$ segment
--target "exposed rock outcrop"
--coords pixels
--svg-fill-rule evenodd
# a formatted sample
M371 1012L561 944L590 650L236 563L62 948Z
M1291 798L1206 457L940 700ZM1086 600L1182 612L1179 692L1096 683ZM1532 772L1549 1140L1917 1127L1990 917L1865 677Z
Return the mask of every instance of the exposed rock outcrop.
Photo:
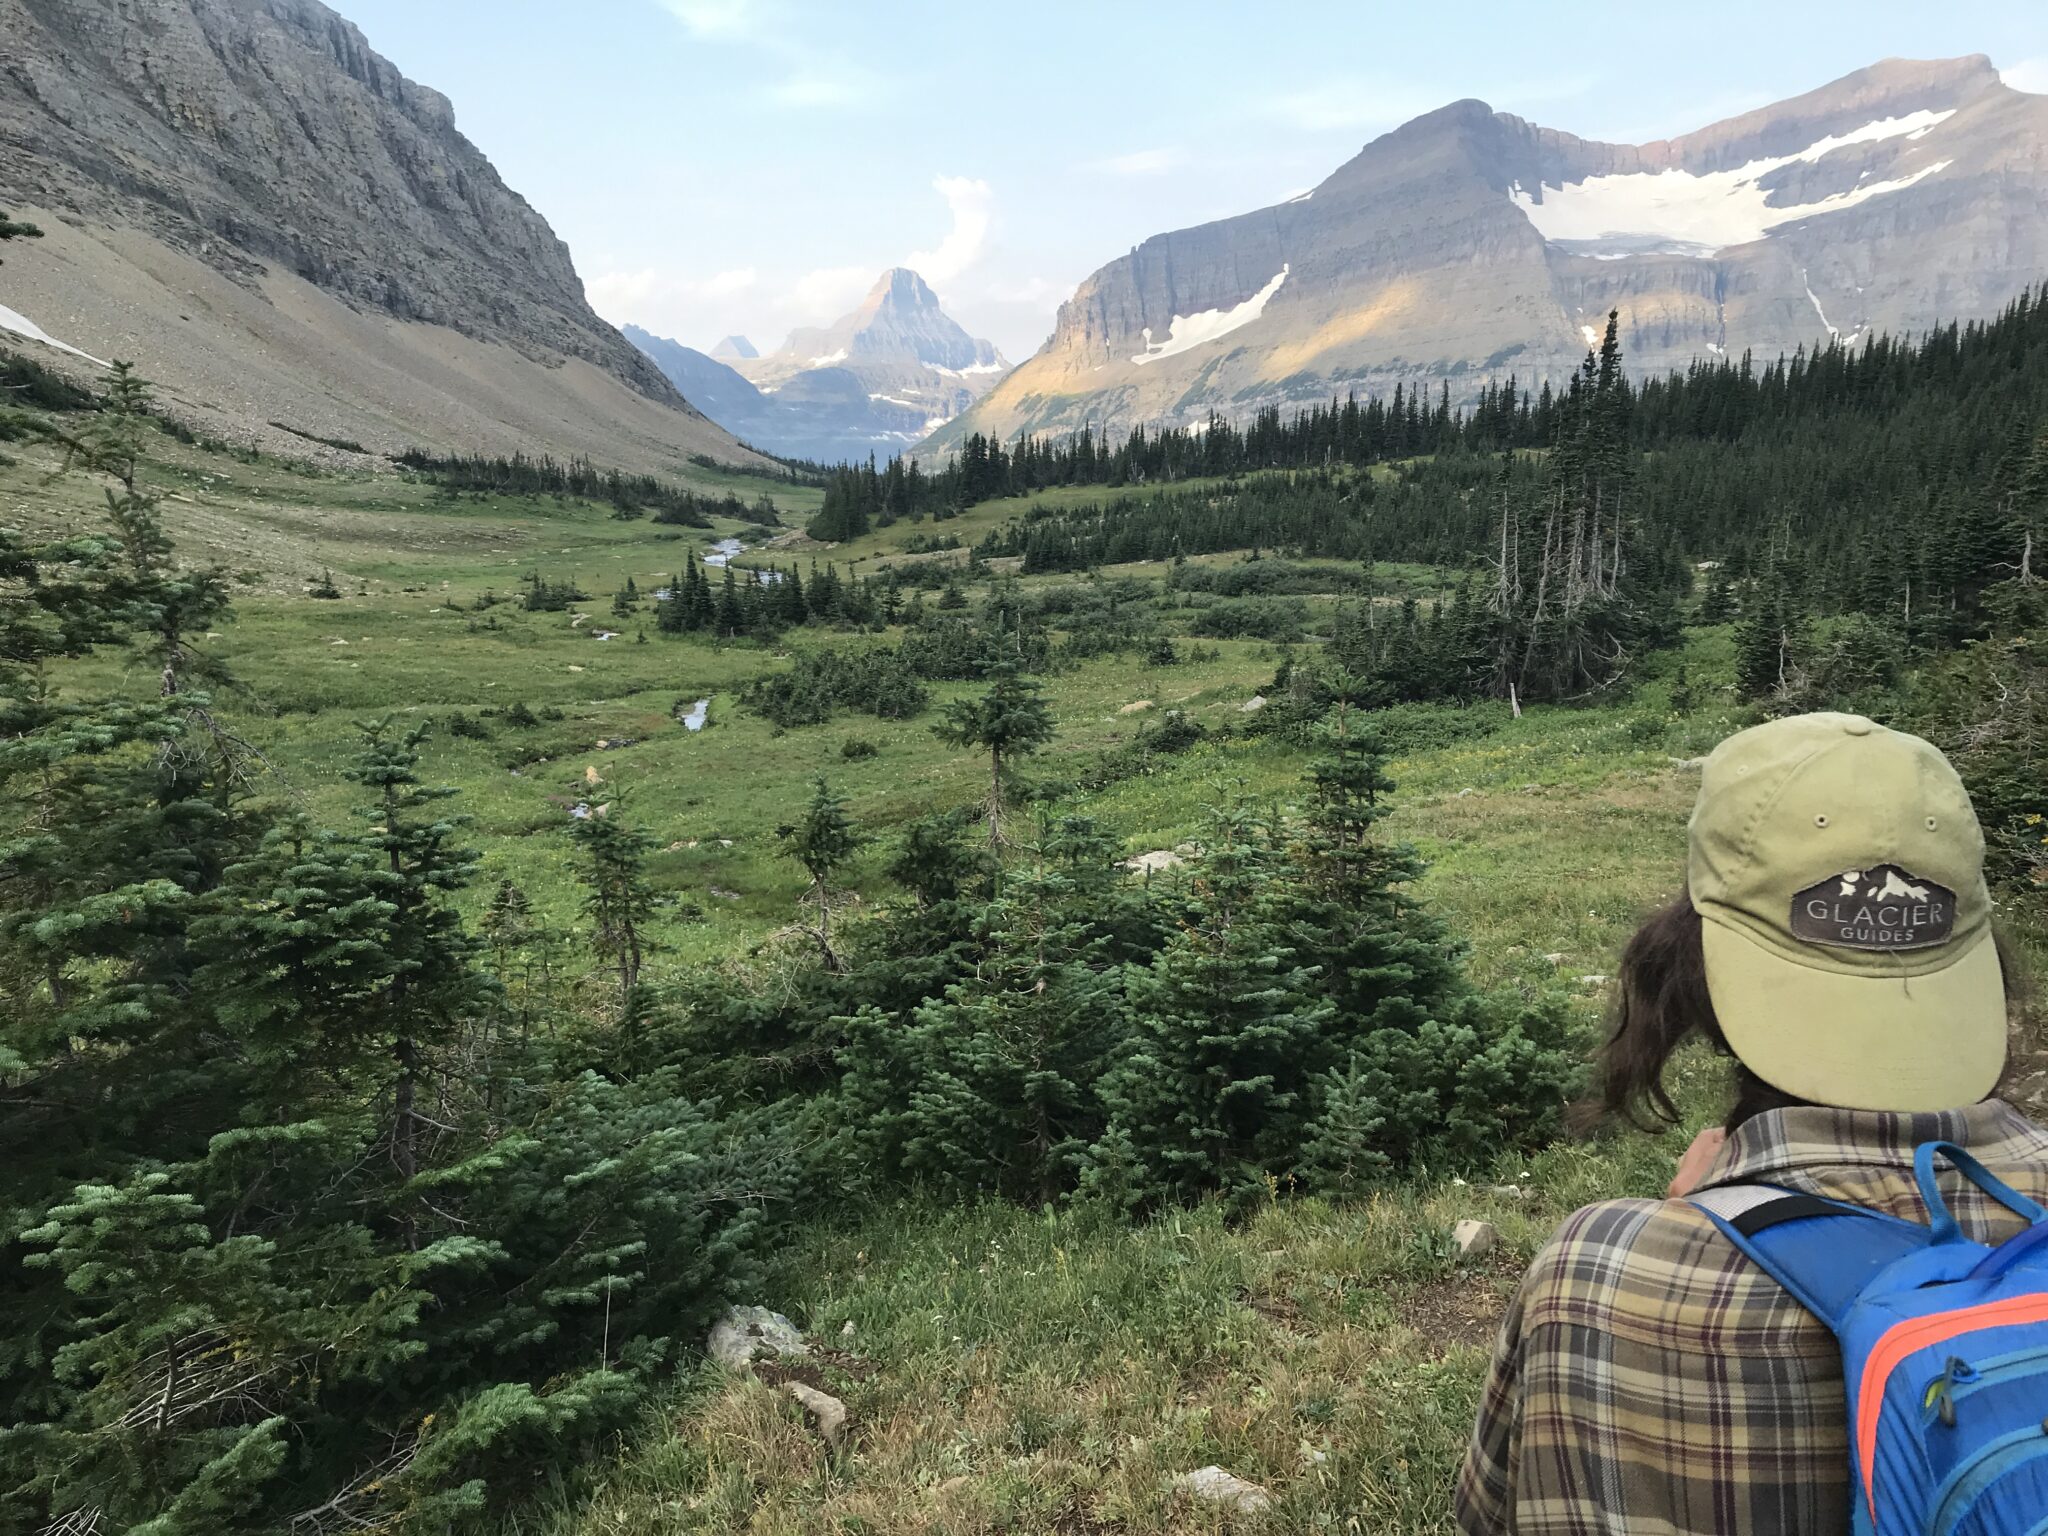
M9 263L9 305L59 339L94 355L130 357L175 394L219 399L232 419L237 371L278 381L249 389L246 428L259 433L269 418L381 448L410 439L460 448L545 447L644 462L696 452L743 459L735 444L690 408L657 367L591 310L565 244L459 131L449 99L404 77L353 25L317 0L160 0L116 7L101 0L0 0L0 205L37 209L51 236L35 260Z

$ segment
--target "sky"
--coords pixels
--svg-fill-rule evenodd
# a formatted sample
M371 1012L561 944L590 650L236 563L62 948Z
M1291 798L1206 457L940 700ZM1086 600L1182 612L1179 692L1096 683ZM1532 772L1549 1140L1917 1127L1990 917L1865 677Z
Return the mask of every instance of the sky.
M2048 4L2041 0L1724 0L1710 8L1583 0L1424 2L1045 0L1023 7L978 0L330 0L408 75L452 98L459 127L567 241L597 311L706 350L732 332L771 352L793 326L827 323L854 306L884 268L914 266L961 323L1021 362L1049 335L1057 305L1090 273L1150 235L1275 203L1316 184L1384 130L1464 96L1585 137L1631 143L1672 136L1818 86L1880 58L1989 54L2014 86L2048 93Z

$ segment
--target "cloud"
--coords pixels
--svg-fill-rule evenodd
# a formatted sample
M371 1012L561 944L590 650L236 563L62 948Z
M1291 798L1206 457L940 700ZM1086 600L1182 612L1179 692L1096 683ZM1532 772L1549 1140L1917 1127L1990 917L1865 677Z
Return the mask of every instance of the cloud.
M2048 94L2048 55L2019 62L2000 71L2002 82L2015 90L2035 94Z
M760 280L756 268L733 268L699 278L649 267L634 271L608 271L595 275L585 283L587 301L600 315L616 324L645 323L692 310L705 301L730 300L755 288Z
M946 199L952 214L952 228L934 250L913 252L902 263L914 269L932 283L944 283L966 271L980 258L985 247L992 217L993 192L986 180L940 176L933 181L934 188Z
M761 19L762 7L759 0L662 0L662 5L696 36L734 38L750 36Z
M1179 167L1186 159L1179 148L1163 147L1137 151L1088 162L1081 169L1112 176L1129 177L1161 174Z
M850 309L863 297L874 282L877 270L862 266L838 266L814 269L800 277L778 301L778 307L804 318L822 323L836 318Z

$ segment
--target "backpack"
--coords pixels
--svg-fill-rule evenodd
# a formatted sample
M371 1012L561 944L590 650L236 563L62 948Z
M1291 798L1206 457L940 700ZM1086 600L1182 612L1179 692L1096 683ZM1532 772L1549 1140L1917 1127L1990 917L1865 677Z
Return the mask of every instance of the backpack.
M1732 1242L1832 1330L1841 1344L1849 1412L1854 1536L2048 1536L2048 1212L1989 1173L1975 1158L1948 1142L1928 1142L1916 1149L1915 1176L1931 1220L1926 1227L1864 1208L1768 1186L1728 1186L1688 1197ZM1936 1187L1938 1157L2031 1225L1996 1248L1965 1237Z

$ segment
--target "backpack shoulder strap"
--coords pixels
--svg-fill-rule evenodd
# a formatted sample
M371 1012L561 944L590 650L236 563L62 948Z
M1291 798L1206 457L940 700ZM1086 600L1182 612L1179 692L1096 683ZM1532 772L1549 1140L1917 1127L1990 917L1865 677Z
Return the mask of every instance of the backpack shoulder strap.
M1762 1184L1705 1189L1688 1197L1736 1247L1786 1289L1800 1303L1838 1334L1850 1308L1877 1274L1898 1260L1932 1244L1930 1229L1877 1211Z

